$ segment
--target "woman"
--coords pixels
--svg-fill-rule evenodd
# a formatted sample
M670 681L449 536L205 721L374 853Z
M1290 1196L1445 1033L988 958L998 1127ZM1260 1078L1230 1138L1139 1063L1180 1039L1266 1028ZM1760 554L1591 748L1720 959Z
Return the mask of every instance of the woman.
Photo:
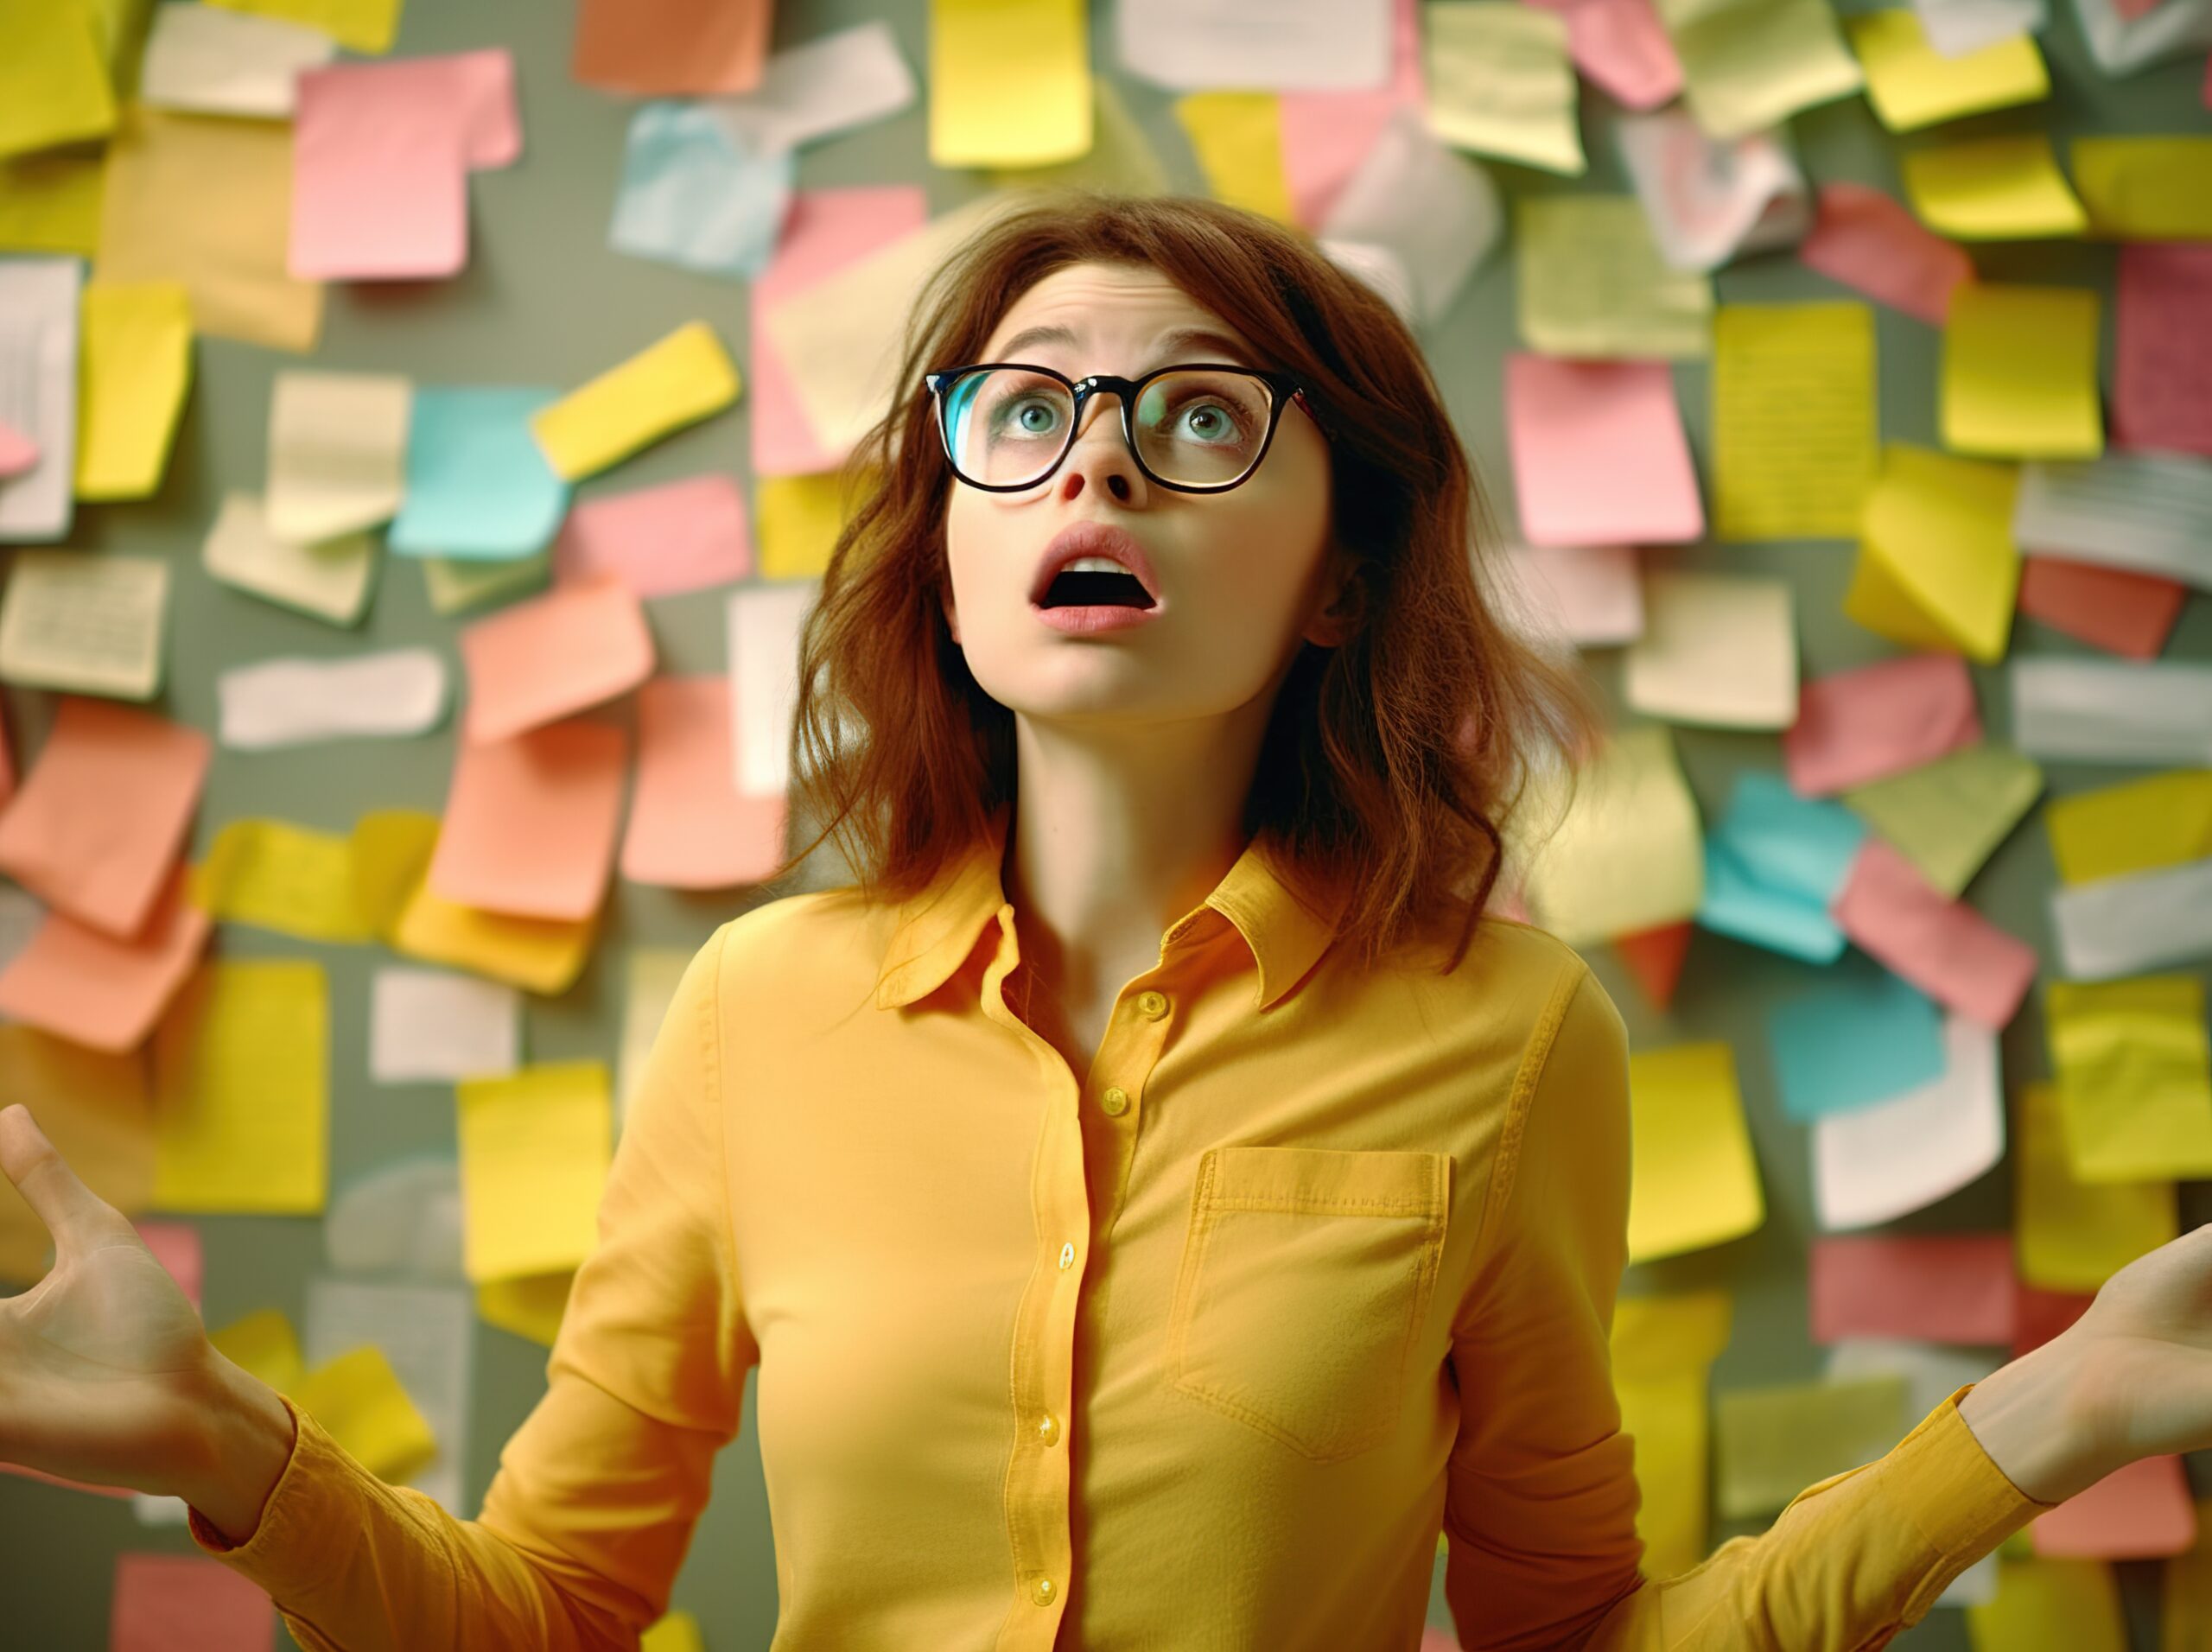
M2212 1229L2201 1229L2122 1269L2063 1336L1949 1397L1884 1459L1808 1490L1762 1538L1735 1540L1681 1579L1642 1579L1631 1452L1607 1378L1607 1332L1624 1253L1629 1152L1624 1028L1580 958L1540 931L1486 912L1516 793L1534 769L1584 750L1595 728L1578 682L1500 627L1470 569L1471 478L1417 346L1382 302L1281 226L1206 200L1077 199L1020 206L988 223L920 295L898 397L850 473L882 479L855 507L804 639L801 795L849 838L860 884L771 900L720 928L687 970L631 1109L537 1407L509 1443L476 1522L367 1475L312 1419L209 1350L196 1316L120 1216L78 1182L19 1107L0 1112L0 1161L57 1237L54 1271L0 1310L0 1456L54 1473L185 1496L196 1542L266 1586L308 1647L613 1647L660 1615L757 1361L757 1414L778 1554L779 1647L1410 1648L1420 1636L1440 1527L1452 1607L1467 1647L1872 1647L1920 1616L1949 1579L2037 1513L2138 1456L2212 1446Z

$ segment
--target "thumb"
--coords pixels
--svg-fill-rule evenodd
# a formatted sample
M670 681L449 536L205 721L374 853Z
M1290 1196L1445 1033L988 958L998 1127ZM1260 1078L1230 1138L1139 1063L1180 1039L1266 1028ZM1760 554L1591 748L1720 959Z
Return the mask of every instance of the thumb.
M89 1188L40 1129L28 1108L16 1102L0 1109L0 1166L54 1238L57 1261L86 1246L92 1240L110 1231L120 1215Z

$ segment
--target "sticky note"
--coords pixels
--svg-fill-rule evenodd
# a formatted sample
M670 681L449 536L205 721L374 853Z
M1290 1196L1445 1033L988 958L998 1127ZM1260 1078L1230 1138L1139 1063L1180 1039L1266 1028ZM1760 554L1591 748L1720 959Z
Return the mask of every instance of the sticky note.
M678 1610L672 1610L643 1630L640 1642L641 1652L704 1652L704 1642L696 1619L690 1613Z
M2034 947L1986 919L1972 905L1948 897L1929 884L1910 861L1879 836L1866 842L1834 906L1835 918L1856 945L1943 1004L1997 1032L2011 1020L2037 974L2037 955Z
M1884 1457L1906 1430L1906 1380L1895 1373L1844 1380L1766 1385L1724 1390L1714 1396L1716 1509L1723 1520L1749 1519L1778 1513L1808 1485Z
M740 279L758 278L773 255L790 200L798 163L791 149L765 147L709 105L685 100L658 100L641 105L631 118L625 144L622 174L607 238L614 251Z
M2177 1189L2171 1179L2094 1184L2077 1181L2071 1168L2056 1089L2047 1083L2023 1086L2018 1133L2014 1203L2017 1250L2020 1276L2026 1283L2048 1290L2094 1293L2119 1268L2178 1236Z
M1999 1556L1999 1589L1993 1600L1967 1607L1967 1622L1976 1648L2018 1652L2126 1652L2129 1643L2117 1579L2108 1562L2078 1559L2018 1559Z
M1156 195L1172 192L1167 173L1147 130L1135 118L1110 79L1093 75L1091 79L1091 143L1088 150L1069 160L1043 164L993 167L984 175L994 189L1094 188L1103 192L1138 195ZM1292 120L1286 103L1282 138L1286 173L1290 175L1294 200L1297 200L1297 179L1292 172ZM1308 221L1301 209L1300 222Z
M1116 9L1116 46L1123 69L1153 83L1179 91L1227 84L1314 90L1348 90L1376 86L1389 74L1392 39L1390 11L1386 4L1344 5L1338 0L1211 0L1200 10L1170 0L1128 0Z
M178 281L127 283L92 283L84 288L75 492L79 499L105 500L146 498L158 489L191 376L192 321L186 288Z
M430 890L444 899L510 915L575 923L594 916L603 896L613 859L628 757L628 737L620 727L572 717L495 740L460 742L442 829L428 874Z
M429 1284L461 1280L461 1191L458 1163L448 1153L423 1153L386 1164L365 1175L349 1179L323 1218L324 1255L331 1269L349 1275L399 1274ZM327 1357L333 1331L350 1342L364 1329L375 1339L376 1326L371 1317L378 1308L413 1299L453 1302L465 1294L351 1279L311 1280L308 1292L309 1342ZM480 981L474 985L512 997L514 989ZM399 972L442 975L443 972ZM466 977L443 976L459 983Z
M1725 728L1782 729L1795 722L1797 713L1797 651L1791 585L1779 577L1656 569L1643 575L1644 630L1628 647L1624 663L1624 691L1630 708L1663 721Z
M435 1439L436 1454L403 1480L459 1518L466 1510L462 1473L468 1454L468 1410L474 1340L470 1294L461 1271L460 1186L457 1164L447 1154L435 1160L444 1179L432 1223L440 1258L435 1272L381 1280L339 1277L337 1272L322 1271L308 1283L304 1344L314 1380L338 1369L359 1347L372 1344L388 1362L392 1374ZM343 1271L340 1253L329 1242L343 1211L335 1207L324 1223L328 1268ZM400 1465L384 1463L378 1471L400 1476ZM371 1459L349 1445L347 1449L366 1464Z
M301 544L279 539L269 531L259 496L241 490L227 489L202 548L202 565L212 579L340 626L352 626L364 613L373 584L377 564L377 540L369 531L358 530L317 543Z
M558 995L575 982L588 956L595 929L594 919L568 922L499 914L444 899L431 891L419 865L407 886L399 893L389 940L394 950L410 957L472 971L546 996ZM435 816L422 816L434 842L438 834ZM421 865L427 866L429 850L424 848Z
M1801 687L1799 720L1783 737L1783 753L1789 783L1802 796L1824 796L1910 770L1981 740L1983 733L1965 662L1955 655L1934 652L1885 660L1812 679Z
M707 416L738 399L741 378L710 324L696 320L679 327L647 348L531 416L531 429L556 472L571 482L601 470L674 430Z
M756 484L760 574L769 581L818 577L826 569L846 518L839 496L840 480L835 471L810 475L785 475L763 478Z
M1271 91L1211 90L1186 94L1174 101L1172 111L1189 141L1211 196L1287 224L1296 222L1282 161L1279 103Z
M0 479L10 479L24 474L36 465L41 452L35 438L10 424L0 421Z
M1745 252L1796 244L1809 228L1812 201L1785 131L1758 132L1728 140L1713 139L1679 104L1648 114L1622 113L1614 118L1616 144L1665 263L1677 270L1713 270Z
M29 1024L0 1025L0 1081L11 1103L22 1102L77 1176L105 1202L127 1215L143 1211L149 1204L153 1177L153 1119L143 1064L137 1058L84 1048ZM11 1182L0 1191L0 1276L28 1287L46 1274L53 1242L49 1230Z
M782 797L789 789L790 750L797 706L799 643L802 628L818 598L818 584L809 581L741 587L732 592L727 607L727 641L735 748L733 759L741 794L752 797Z
M198 1229L190 1223L143 1219L132 1223L143 1241L197 1311L203 1307L204 1254Z
M1847 181L1824 182L1817 191L1815 222L1796 251L1801 261L1824 276L1933 326L1943 325L1955 289L1975 277L1971 260L1962 249L1923 226L1903 205L1884 191Z
M1914 0L1915 9L1932 49L1949 59L1967 56L1988 46L2027 33L2039 32L2048 21L2044 0Z
M1568 48L1576 69L1628 111L1656 110L1675 98L1682 88L1682 66L1650 0L1539 0L1562 13L1568 25Z
M1821 1230L1831 1232L1873 1226L1925 1208L1967 1185L1993 1168L2005 1153L2006 1133L1996 1033L1954 1011L1943 1019L1944 1069L1934 1078L1867 1105L1821 1115L1811 1127L1815 1202Z
M1622 545L1538 547L1508 543L1499 582L1502 593L1510 596L1507 617L1527 634L1535 632L1563 639L1568 647L1614 645L1635 640L1644 631L1643 574L1634 548Z
M1399 305L1387 280L1379 287L1395 308L1423 325L1447 315L1473 273L1486 260L1503 230L1503 209L1497 188L1484 168L1445 144L1428 130L1418 105L1404 103L1393 110L1358 165L1336 194L1320 229L1324 250L1365 249L1370 270L1402 270L1408 302Z
M273 1308L254 1311L210 1331L208 1339L219 1351L258 1379L289 1396L304 1375L305 1366L296 1331L289 1319L280 1311Z
M208 1555L128 1551L117 1554L108 1619L108 1644L117 1652L144 1652L175 1641L180 1625L190 1624L190 1633L211 1644L244 1649L274 1645L276 1616L267 1591L237 1570Z
M468 1077L509 1074L520 1064L522 1001L514 987L446 971L391 966L378 970L372 983L370 1072L377 1083L448 1082Z
M929 161L938 167L1017 166L1066 161L1086 152L1092 142L1088 10L1084 0L1046 0L1014 9L993 0L931 0L928 15Z
M1766 1029L1780 1094L1788 1115L1801 1121L1888 1100L1939 1077L1946 1060L1937 1005L1920 989L1855 953L1847 953L1818 978L1771 1005Z
M0 260L0 305L4 305L12 322L0 336L0 379L10 385L4 406L22 438L37 449L25 461L20 443L10 443L24 473L0 488L0 542L59 540L67 536L73 522L81 301L80 264L72 257Z
M1817 962L1830 962L1841 951L1843 938L1827 910L1845 883L1866 836L1866 828L1851 812L1833 803L1801 797L1777 775L1749 769L1738 776L1725 811L1706 840L1707 887L1697 918L1700 924Z
M312 543L385 523L397 512L404 497L409 429L414 393L410 380L401 375L280 368L271 386L263 518L270 534L294 543Z
M2200 318L2212 312L2212 245L2171 243L2125 243L2117 251L2115 340L2111 416L2115 441L2133 448L2164 449L2181 454L2212 455L2212 341Z
M1908 647L1958 651L1986 664L2003 658L2008 645L2021 565L2011 528L2018 476L2016 467L1956 457L1894 442L1884 448L1881 470L1863 505L1858 556L1841 604L1844 614L1866 628Z
M770 55L755 85L740 94L714 99L714 106L730 129L749 138L756 149L797 149L812 141L883 120L912 105L919 94L917 79L888 21L878 18L811 37Z
M1955 451L1984 455L2073 459L2094 457L2104 448L2097 380L2098 296L2094 290L1975 283L1956 294L1945 329L1940 410L1943 442Z
M140 73L139 96L146 104L198 112L288 119L296 109L295 76L300 69L321 67L333 59L339 45L331 35L298 22L209 5L165 2L155 7Z
M1775 126L1794 113L1858 92L1864 83L1859 66L1845 48L1827 0L1657 0L1657 10L1681 61L1687 103L1700 124L1715 137L1731 137Z
M1867 305L1847 302L1785 305L1724 305L1714 314L1712 378L1715 531L1721 541L1850 537L1858 531L1861 505L1876 468L1874 319Z
M1636 195L1564 193L1521 197L1516 207L1517 311L1521 340L1536 352L1565 357L1687 359L1708 354L1713 296L1710 276L1674 270L1665 264Z
M469 626L461 634L461 646L470 683L465 727L472 742L499 741L613 698L642 683L654 668L654 645L637 594L619 578L605 575L562 585Z
M2212 138L2199 137L2098 136L2076 137L2069 149L2074 181L2089 219L2089 234L2101 238L2152 242L2212 239Z
M2031 1522L2026 1532L2037 1556L2095 1558L2099 1560L2149 1560L2185 1554L2197 1536L2196 1514L2181 1457L2172 1454L2158 1454L2133 1460Z
M1665 543L1694 541L1703 533L1705 518L1669 369L1664 362L1576 361L1515 352L1506 357L1504 385L1509 443L1522 531L1533 545Z
M153 1054L157 1108L155 1204L164 1210L313 1214L324 1209L328 1188L328 991L326 968L312 959L216 959L207 960L188 980L155 1033Z
M1631 1053L1630 1069L1634 1149L1629 1220L1630 1260L1639 1261L1706 1248L1756 1230L1764 1221L1764 1197L1744 1118L1730 1045L1716 1041Z
M428 1421L410 1398L383 1350L367 1342L305 1373L294 1401L321 1424L337 1443L366 1469L388 1483L404 1480L429 1462L438 1448Z
M191 899L217 919L321 942L360 944L376 939L375 927L357 906L349 838L272 818L235 817L222 823L202 860L192 868Z
M2050 897L2050 925L2063 975L2072 980L2104 980L2190 964L2212 953L2212 856L2174 867L2057 889Z
M474 1293L476 1316L484 1321L550 1348L555 1344L573 1285L574 1268L477 1283Z
M619 859L620 874L629 881L679 888L716 889L765 881L783 859L786 804L784 796L749 797L738 791L732 760L732 695L724 676L695 675L658 677L641 685L638 703L639 753L637 781Z
M1846 1337L1881 1336L1950 1344L2009 1345L2016 1328L2013 1240L2009 1231L1834 1236L1817 1238L1811 1244L1808 1269L1811 1337L1823 1345Z
M105 35L111 20L84 0L0 0L0 36L8 39L10 49L0 68L0 156L10 156L107 135L116 124L116 102L106 62Z
M1955 899L2041 795L2045 778L2039 764L2007 746L1986 740L1950 753L1923 766L1850 788L1843 793L1843 802L1910 861L1931 886Z
M143 701L153 698L162 684L163 626L169 588L169 563L165 558L89 551L26 549L16 552L0 603L0 679L22 685Z
M2212 763L2212 667L2183 661L2133 662L2050 655L2016 658L2009 663L2013 740L2021 749L2040 758L2108 764L2199 765Z
M388 51L392 43L404 0L211 0L224 9L296 22L327 34L353 52L376 55Z
M724 584L753 574L752 532L746 502L734 477L716 473L579 501L569 510L552 550L556 579L569 585L612 576L639 597L676 594Z
M0 246L19 252L72 254L89 261L98 253L105 151L63 149L0 158Z
M549 544L569 508L569 485L554 472L530 431L532 416L560 397L556 390L528 387L426 386L416 387L410 397L403 497L385 540L393 552L457 558L515 559L535 553Z
M427 557L416 559L423 571L426 594L434 611L446 615L479 606L495 597L543 588L549 581L552 558L550 549L530 556L505 561L467 560Z
M760 84L769 38L772 8L761 0L732 5L719 0L584 0L577 14L569 70L577 83L606 91L642 96L702 96L747 92Z
M1961 239L2015 239L2079 236L2087 228L2087 215L2061 173L2049 134L2039 131L1986 138L1957 139L1908 151L1901 159L1904 187L1915 210L1929 229Z
M212 925L207 915L184 898L185 868L180 864L174 871L142 931L130 940L119 940L58 912L49 912L27 945L0 972L0 1013L66 1039L105 1052L132 1051L142 1044L204 947Z
M321 337L324 302L321 283L294 277L288 264L295 137L290 123L174 112L130 104L123 108L107 151L95 276L100 282L180 281L187 289L195 332L299 354L315 350Z
M2160 654L2186 602L2189 588L2177 580L2066 558L2031 556L2024 561L2018 600L2018 613L2101 649L2131 658L2148 660Z
M1426 75L1430 129L1456 146L1567 175L1581 175L1586 169L1577 124L1574 71L1569 60L1567 20L1554 12L1508 0L1459 0L1426 8Z
M1733 1305L1726 1291L1709 1289L1625 1298L1617 1304L1609 1340L1611 1376L1622 1413L1622 1432L1633 1439L1636 1474L1644 1491L1637 1515L1637 1532L1646 1546L1645 1562L1656 1574L1671 1576L1698 1563L1707 1552L1708 1384L1711 1367L1731 1339Z
M1961 55L1946 56L1932 47L1916 12L1902 6L1853 16L1845 22L1850 41L1865 73L1867 99L1888 130L1902 133L1978 112L2039 101L2050 94L2049 77L2031 34L2023 33Z
M2201 1178L2212 1173L2212 1052L2208 1052L2203 983L2187 975L2168 975L2089 983L2050 981L2044 987L2046 1029L2069 1160L2076 1179L2089 1183Z
M596 1059L532 1064L510 1075L463 1079L455 1087L464 1211L464 1268L470 1280L482 1281L571 1267L581 1263L596 1242L596 1215L611 1158L611 1116L607 1067Z
M1701 899L1703 866L1696 810L1666 725L1643 725L1617 730L1579 779L1571 804L1561 818L1547 785L1537 785L1546 820L1560 819L1559 828L1528 861L1524 893L1537 923L1573 945L1683 920L1695 913Z
M425 733L442 721L450 693L444 656L434 648L416 646L333 658L279 658L224 670L218 677L219 739L226 748L267 750L340 739L403 736Z
M2080 884L2167 867L2212 855L2212 767L2171 771L2052 798L2044 810L2044 823L2060 880L2066 884Z

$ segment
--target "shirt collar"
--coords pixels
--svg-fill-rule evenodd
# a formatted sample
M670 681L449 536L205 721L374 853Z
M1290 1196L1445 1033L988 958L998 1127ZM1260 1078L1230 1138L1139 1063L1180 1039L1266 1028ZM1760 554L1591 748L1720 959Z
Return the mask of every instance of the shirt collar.
M875 1002L880 1008L903 1007L939 988L969 956L985 923L1007 906L1001 876L1013 805L1002 803L993 813L985 836L963 856L950 863L928 887L902 904L882 957ZM1245 939L1257 963L1256 1009L1265 1010L1306 975L1332 939L1350 891L1339 891L1330 911L1316 912L1306 905L1279 874L1268 851L1255 838L1206 899L1204 905L1221 913Z

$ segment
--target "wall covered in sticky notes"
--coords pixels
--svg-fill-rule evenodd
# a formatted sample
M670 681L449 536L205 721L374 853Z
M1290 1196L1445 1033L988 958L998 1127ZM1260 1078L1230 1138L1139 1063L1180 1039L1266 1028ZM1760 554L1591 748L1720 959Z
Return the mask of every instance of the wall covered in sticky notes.
M86 1179L135 1219L231 1357L306 1405L374 1471L473 1515L506 1439L531 1408L633 1068L690 955L783 852L789 645L838 523L830 472L881 397L874 353L899 297L1008 188L1057 181L1213 194L1308 227L1414 322L1492 498L1518 621L1583 654L1617 714L1597 785L1546 855L1516 867L1516 900L1590 957L1630 1024L1637 1159L1615 1374L1643 1484L1649 1573L1683 1571L1816 1478L1882 1452L1948 1392L2063 1327L2113 1270L2212 1212L2212 0L1545 0L1529 6L1383 0L727 2L507 7L485 0L0 1L0 1068ZM1967 1573L1899 1647L2145 1646L2208 1633L2212 1464L2164 1461L2113 1482ZM24 1645L150 1647L181 1612L252 1645L276 1630L265 1598L192 1550L176 1504L10 1472L0 1489ZM765 1646L777 1591L760 1461L748 1432L728 1452L656 1646ZM43 1229L0 1187L0 1282L20 1290L45 1269Z

